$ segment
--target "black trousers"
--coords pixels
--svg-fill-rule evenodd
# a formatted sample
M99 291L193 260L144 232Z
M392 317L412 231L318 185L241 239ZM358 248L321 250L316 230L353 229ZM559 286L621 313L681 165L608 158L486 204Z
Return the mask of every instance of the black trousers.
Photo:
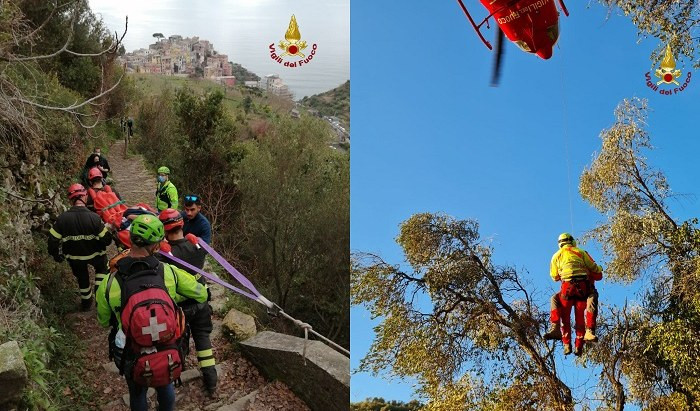
M186 303L181 306L184 311L189 330L195 345L198 362L202 373L205 385L211 389L216 387L217 381L217 375L215 367L215 359L213 353L210 337L213 327L211 319L212 309L208 302L203 303ZM185 341L184 344L189 345L189 341Z
M92 290L90 287L90 280L88 266L92 266L95 271L95 284L94 288L96 292L101 281L108 276L109 272L106 255L100 255L88 260L77 260L69 259L68 262L71 268L73 274L76 278L78 283L81 300L89 300L92 296Z

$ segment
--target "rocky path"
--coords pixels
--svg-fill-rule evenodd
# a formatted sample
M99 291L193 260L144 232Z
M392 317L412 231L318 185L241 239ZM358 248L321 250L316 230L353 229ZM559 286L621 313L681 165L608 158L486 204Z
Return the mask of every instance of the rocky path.
M307 405L297 397L283 383L267 381L251 363L241 356L221 331L221 319L215 314L212 341L219 371L219 382L216 398L209 398L205 393L196 362L194 345L192 344L187 362L188 366L182 377L183 386L176 388L176 410L229 411L261 411L274 410L285 411L308 410ZM95 307L91 311L84 313L73 313L66 318L72 329L84 343L84 364L83 377L93 388L98 396L91 401L91 409L128 411L128 391L123 377L119 375L113 363L108 360L108 329L103 329L97 324ZM119 141L111 147L109 159L116 188L127 204L153 203L156 185L154 172L147 169L141 156L134 155L124 158L124 141ZM212 290L213 303L221 307L225 291L218 286ZM71 391L71 387L65 387L63 394L69 397L82 395ZM150 409L155 409L155 396L149 393ZM114 255L116 251L112 245L109 255Z

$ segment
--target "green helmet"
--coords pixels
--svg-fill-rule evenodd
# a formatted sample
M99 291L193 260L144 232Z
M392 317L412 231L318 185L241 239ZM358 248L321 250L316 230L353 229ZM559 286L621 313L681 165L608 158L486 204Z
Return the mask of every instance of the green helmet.
M576 246L576 242L574 238L571 234L567 233L562 233L558 238L559 249L560 248L567 244L574 246Z
M170 173L170 172L169 168L165 166L162 166L158 168L157 173L160 174L165 174L169 175Z
M163 225L159 218L155 216L147 214L143 214L134 219L130 226L130 239L132 243L138 246L144 246L158 243L164 238L165 234Z

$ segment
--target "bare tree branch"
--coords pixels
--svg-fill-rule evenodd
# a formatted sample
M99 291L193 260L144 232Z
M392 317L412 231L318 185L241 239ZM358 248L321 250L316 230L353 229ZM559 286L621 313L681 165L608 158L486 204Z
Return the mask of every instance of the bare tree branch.
M76 103L72 105L63 107L51 106L44 105L33 101L22 98L13 98L13 99L21 102L27 104L40 108L51 110L55 110L69 112L73 114L74 110L82 107L108 94L116 88L120 83L124 75L122 74L117 82L111 87L107 90L102 92L95 96L80 103Z

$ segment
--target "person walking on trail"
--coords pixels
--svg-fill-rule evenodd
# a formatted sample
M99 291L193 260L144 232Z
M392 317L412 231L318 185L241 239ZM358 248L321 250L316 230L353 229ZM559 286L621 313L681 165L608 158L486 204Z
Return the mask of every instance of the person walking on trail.
M176 188L173 183L169 180L170 170L167 166L161 166L157 171L158 175L157 178L158 184L156 192L156 210L160 212L168 208L178 209L178 193Z
M181 214L184 219L184 224L183 231L185 235L192 234L200 238L208 244L211 244L211 225L209 221L201 212L202 201L200 196L192 194L189 194L184 197L184 210Z
M126 124L128 131L128 135L129 137L133 137L133 127L134 123L132 118L130 116L126 122Z
M68 190L68 197L71 204L71 208L59 216L49 232L48 243L48 251L55 261L60 262L67 260L72 271L78 282L82 311L88 311L92 304L92 290L90 286L89 265L95 269L95 288L97 289L102 281L108 274L106 248L112 241L111 235L98 215L90 211L86 206L88 195L87 190L80 184L72 184Z
M188 299L177 303L185 313L188 330L185 335L183 346L189 348L189 336L191 335L195 345L197 357L206 390L210 396L216 395L217 375L210 337L213 327L211 318L212 309L208 302L198 302L192 299ZM189 233L186 238L183 233L183 227L184 223L182 215L176 209L167 209L160 213L159 218L164 225L167 240L170 246L172 255L200 269L204 266L206 251L197 244L197 238ZM191 273L201 284L206 285L205 279L200 275L174 262L173 264ZM167 257L159 256L160 260L165 261Z
M602 269L585 250L576 247L576 241L570 233L563 233L558 237L559 250L553 255L550 266L550 275L554 281L562 281L561 290L552 296L550 302L550 330L544 335L545 339L561 339L564 346L564 354L568 355L571 351L571 331L570 318L571 308L574 307L575 313L575 325L576 337L574 355L581 356L584 342L597 342L595 333L598 299L598 294L593 283L602 279Z
M110 171L110 167L106 157L102 155L100 147L95 147L93 153L88 156L83 169L83 180L85 184L89 184L89 179L88 174L91 169L97 167L101 171L103 179L107 178Z
M99 324L104 327L115 326L118 330L110 344L110 351L114 352L120 371L125 377L129 389L131 410L148 410L146 394L149 386L155 387L158 398L159 410L174 410L175 395L173 381L177 379L182 368L183 360L180 356L177 341L183 331L181 313L172 301L190 299L203 304L207 299L207 289L190 274L174 266L160 262L154 255L165 235L163 225L156 216L144 214L137 217L131 224L130 233L131 248L129 254L116 263L116 272L100 285L96 295L98 308L97 315Z

